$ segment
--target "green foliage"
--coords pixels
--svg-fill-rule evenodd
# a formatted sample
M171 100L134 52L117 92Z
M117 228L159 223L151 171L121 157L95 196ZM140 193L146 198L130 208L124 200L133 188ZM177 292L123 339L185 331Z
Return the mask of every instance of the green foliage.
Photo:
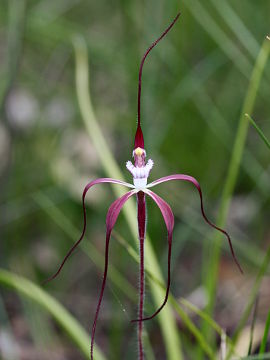
M246 117L248 118L250 122L257 132L268 148L270 149L270 143L266 137L263 132L258 126L254 120L253 120L249 114L245 114Z
M0 281L1 285L7 286L19 293L29 298L33 301L37 303L41 306L52 316L53 316L57 323L61 326L74 342L85 356L85 358L88 358L90 353L89 348L89 337L85 330L81 326L59 302L39 287L30 281L20 276L11 273L0 268ZM96 359L104 360L105 358L100 350L96 347Z
M59 279L42 290L38 285L53 272L69 248L78 237L82 225L81 194L84 184L96 177L107 175L128 180L124 162L130 160L136 123L136 101L138 66L142 54L180 9L181 18L174 30L153 52L145 64L142 93L142 120L147 154L155 161L151 179L171 173L188 173L196 177L202 185L207 213L229 232L244 272L241 278L231 260L227 243L207 228L201 219L197 197L188 186L172 184L161 186L158 190L175 212L175 230L173 242L173 269L170 302L156 320L146 323L146 359L218 359L221 340L227 330L225 345L227 359L269 359L269 306L269 288L263 284L269 273L269 208L270 204L269 159L269 102L269 40L264 40L269 30L270 1L247 2L183 0L179 9L179 1L119 1L112 4L104 0L93 2L74 0L5 0L0 2L0 110L1 243L0 256L0 339L3 333L18 344L24 356L24 336L40 359L61 353L66 358L88 358L90 342L89 333L100 285L103 265L105 217L108 206L122 191L117 186L96 188L88 197L88 217L87 236L78 252L68 261ZM98 358L136 360L136 328L128 321L136 315L137 293L137 264L138 260L135 204L131 202L125 208L117 223L110 251L109 280L96 340L103 352L96 352ZM146 310L149 314L161 304L165 291L167 248L165 228L155 207L148 202L148 234L146 245ZM250 313L262 288L267 301L258 301L258 323L263 324L264 331L257 347L258 354L248 355L249 337L241 351L238 347L251 325ZM10 360L10 356L0 347L1 357ZM16 330L19 323L25 330L24 335ZM42 310L35 316L34 303ZM89 90L89 69L91 78Z

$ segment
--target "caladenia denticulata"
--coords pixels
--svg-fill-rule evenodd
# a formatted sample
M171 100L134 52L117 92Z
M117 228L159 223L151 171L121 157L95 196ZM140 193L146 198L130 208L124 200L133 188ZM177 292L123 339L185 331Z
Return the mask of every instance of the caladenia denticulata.
M153 159L146 160L146 151L144 145L143 133L141 127L141 83L143 66L146 58L149 53L162 38L167 34L177 21L180 15L180 12L168 27L162 34L147 50L142 58L139 70L138 95L138 120L133 153L133 163L127 160L126 167L133 177L133 184L110 178L100 178L92 181L86 185L83 192L82 199L84 222L82 233L80 237L67 254L55 274L46 281L53 280L61 271L66 261L82 240L85 234L86 228L86 215L85 198L88 191L95 185L103 183L108 183L117 184L129 188L130 190L112 203L108 211L106 219L105 263L102 283L94 319L92 330L90 355L93 360L93 355L95 332L105 287L107 277L109 253L109 245L112 231L122 208L129 198L135 196L137 203L137 216L140 257L139 294L138 319L132 320L138 324L138 335L139 357L140 360L144 359L143 343L142 339L143 321L152 319L160 312L165 305L168 299L170 288L171 277L170 273L172 244L172 236L174 225L174 216L172 210L165 200L152 191L152 188L164 182L178 180L189 182L194 185L199 195L200 201L201 213L205 221L212 227L224 234L228 241L232 255L240 271L243 272L234 253L230 237L226 231L218 227L207 218L204 210L201 187L196 179L190 175L180 174L174 174L163 177L148 184L148 177L154 165ZM144 295L145 291L144 282L144 247L146 228L146 196L150 197L156 204L160 210L167 229L168 239L167 281L167 286L163 302L157 310L151 315L144 316Z

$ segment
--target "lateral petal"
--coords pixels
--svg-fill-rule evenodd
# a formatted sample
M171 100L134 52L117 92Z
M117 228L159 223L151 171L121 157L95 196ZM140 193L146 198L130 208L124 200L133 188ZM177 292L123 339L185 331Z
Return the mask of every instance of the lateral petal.
M147 188L150 188L159 184L165 182L173 180L179 180L186 181L191 183L197 188L200 198L201 208L201 212L204 219L211 227L217 230L225 235L228 241L230 247L231 253L235 262L241 273L243 273L243 271L238 261L234 252L230 236L229 235L225 230L217 226L210 221L207 217L204 210L203 200L201 188L199 183L194 177L184 174L174 174L172 175L166 176L159 179L147 185Z
M85 186L82 196L82 200L83 212L84 220L83 229L80 237L77 241L70 249L64 258L57 271L50 277L46 280L45 279L44 284L54 279L58 276L67 260L76 248L80 243L84 237L86 229L86 215L85 198L87 193L94 185L104 183L109 183L122 185L130 188L134 188L134 186L130 184L120 180L109 178L99 178L92 181Z

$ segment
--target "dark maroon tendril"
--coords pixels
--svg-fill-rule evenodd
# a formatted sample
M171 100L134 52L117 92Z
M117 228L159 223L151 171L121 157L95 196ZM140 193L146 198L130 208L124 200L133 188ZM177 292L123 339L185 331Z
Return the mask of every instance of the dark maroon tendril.
M174 222L173 221L173 215L171 210L168 204L161 198L156 194L151 191L148 191L148 195L151 196L156 203L159 207L162 213L168 232L168 272L167 285L165 297L162 305L157 309L153 315L146 317L142 319L136 319L131 321L134 322L149 320L154 318L162 309L166 304L168 299L170 287L171 259L172 234ZM197 189L200 197L200 201L201 213L204 219L208 225L217 230L225 235L228 241L230 248L231 253L236 264L241 273L243 274L243 271L240 265L234 252L230 236L225 230L217 226L210 221L207 217L205 213L203 202L203 198L201 189L200 185L196 179L191 176L182 174L176 174L174 175L166 176L155 181L151 183L153 186L165 182L173 180L180 180L189 182L193 184Z
M83 239L85 235L86 227L86 215L85 198L88 191L91 187L97 184L102 183L114 183L122 185L126 185L123 181L117 180L110 178L100 178L91 182L85 186L82 197L83 214L84 218L83 223L83 229L80 237L77 241L70 249L64 258L57 271L50 277L43 282L43 284L45 284L55 279L60 273L65 263Z
M230 247L231 253L236 264L241 273L243 273L243 271L240 265L234 252L230 236L229 235L225 230L217 226L210 221L207 217L204 210L203 202L203 198L201 188L199 182L193 177L189 175L181 174L173 174L175 175L171 175L163 177L152 182L151 185L155 186L156 185L165 182L173 180L177 180L186 181L192 183L197 189L199 193L201 206L201 212L204 219L211 227L217 230L225 235L228 241Z
M243 274L243 271L240 265L234 252L234 250L232 244L231 239L228 233L223 229L217 226L210 221L206 216L203 205L202 192L200 188L201 187L197 187L199 193L201 205L201 212L204 219L211 227L217 230L225 235L228 241L230 248L231 253L236 264L240 272Z
M102 285L99 298L96 310L92 329L91 344L90 355L91 353L91 360L93 360L93 354L94 340L97 321L105 288L107 276L109 253L109 244L111 233L120 212L125 203L131 196L135 194L133 190L128 192L124 195L113 202L108 211L106 219L106 234L105 257L105 262ZM90 182L90 183L85 186L82 197L83 212L84 218L84 223L82 233L79 239L71 248L68 252L55 274L45 281L48 282L54 279L58 276L62 269L65 263L69 257L80 243L84 237L86 229L86 215L85 198L87 193L90 188L97 184L104 183L109 183L122 185L127 186L128 184L120 180L109 178L100 178Z
M152 43L145 53L141 61L139 72L138 93L138 122L137 129L135 137L135 148L139 147L144 148L144 144L143 135L141 128L141 92L142 72L144 63L146 58L149 53L158 43L170 30L174 25L178 19L180 15L180 11L172 22L166 29L158 39Z
M65 263L70 256L80 243L84 237L86 229L86 224L87 224L86 220L86 216L85 197L88 190L89 189L85 188L82 196L83 216L83 229L80 237L77 241L70 249L64 258L57 271L50 277L43 282L43 284L45 284L55 279L60 273Z

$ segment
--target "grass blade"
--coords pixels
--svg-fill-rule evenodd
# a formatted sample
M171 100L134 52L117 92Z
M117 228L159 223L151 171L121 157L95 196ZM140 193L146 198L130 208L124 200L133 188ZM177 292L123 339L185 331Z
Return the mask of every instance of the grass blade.
M208 322L213 329L214 329L221 337L223 333L223 329L204 311L198 308L193 304L187 300L183 298L180 298L180 303L191 311L198 315L201 318Z
M184 323L187 327L188 329L196 339L201 348L205 353L206 354L208 359L215 360L216 360L216 356L211 346L211 345L208 344L207 340L200 331L194 324L190 319L189 317L183 309L174 298L170 296L169 300L173 305L175 310Z
M25 0L18 1L14 0L10 0L8 3L8 16L7 14L8 22L8 46L6 54L5 65L5 70L3 73L3 78L0 85L0 111L3 112L6 99L10 90L11 90L19 69L19 62L22 52L22 46L23 40L25 19L26 13L26 4Z
M3 334L8 334L9 340L10 338L9 342L12 344L12 349L10 349L11 347L7 346L8 347L2 346L1 347L1 356L6 360L20 360L19 355L19 349L16 343L16 338L13 331L12 324L10 320L10 317L7 312L6 305L3 300L2 295L4 294L0 293L0 312L1 336L2 338Z
M265 326L263 338L260 346L259 353L259 354L263 354L266 348L266 347L268 336L269 331L270 327L270 310L269 310L266 321Z
M270 246L267 251L261 266L258 272L256 279L252 288L251 291L247 304L240 319L232 340L234 344L237 342L238 338L248 319L259 290L263 277L265 274L269 266L270 262ZM231 354L231 352L230 351L226 359L229 359Z
M270 42L267 38L263 44L259 53L251 76L246 96L243 105L234 144L228 171L225 182L222 194L221 203L218 215L217 225L222 228L223 228L226 222L231 201L237 178L247 136L249 122L247 120L245 116L246 113L252 113L263 72L269 55L270 47ZM206 287L209 297L209 302L207 309L211 314L213 310L215 301L215 295L218 273L218 269L221 244L222 238L218 235L214 237L214 241L212 245L212 253L210 266L208 261L208 267L206 273ZM208 332L208 325L204 330L206 335Z
M252 118L249 114L246 113L245 115L249 120L252 126L254 127L258 134L264 142L269 149L270 149L270 143L266 137L263 132Z
M80 234L80 230L76 228L60 209L56 206L46 194L40 192L33 195L34 199L37 203L47 214L65 233L69 237L75 242L79 238ZM125 295L129 297L132 301L136 296L136 290L123 276L115 267L112 263L110 266L110 271L107 277L117 286L119 290L124 291ZM93 262L99 269L103 269L104 263L104 257L90 242L82 242L80 246Z
M211 2L225 22L233 32L234 34L239 40L253 58L256 59L256 54L261 49L256 39L251 32L244 23L228 2L226 2L211 0Z
M182 298L178 301L171 293L168 300L187 328L194 337L198 343L201 347L202 351L207 355L209 359L216 359L215 353L209 345L206 339L203 335L201 331L197 328L181 306L181 305L187 308L196 314L207 322L217 333L221 335L223 331L221 327L206 313L198 308L194 305L188 301ZM130 256L139 264L139 256L130 245L126 242L124 238L117 233L115 233L115 237L127 250ZM160 288L165 289L164 285L155 275L152 271L150 267L146 265L146 269L145 270L147 277L157 284ZM233 351L231 339L227 338L229 344ZM181 304L180 306L179 301Z
M269 352L264 354L253 355L242 358L240 359L243 360L266 360L270 359L270 354Z
M257 311L259 298L259 294L256 298L255 305L254 303L254 308L252 320L250 334L250 339L248 351L248 355L251 355L253 343L254 331L255 324L257 316Z
M185 5L187 6L189 10L197 21L206 31L214 40L223 51L233 62L240 72L245 76L251 72L251 66L250 62L247 58L231 40L209 14L202 4L203 3L196 0L184 0Z
M11 288L22 295L25 296L41 306L45 310L52 315L56 322L62 327L84 355L87 360L90 355L90 343L89 336L73 316L55 299L38 286L33 283L29 280L5 270L0 269L0 284ZM96 345L95 350L95 360L106 360L100 349Z

